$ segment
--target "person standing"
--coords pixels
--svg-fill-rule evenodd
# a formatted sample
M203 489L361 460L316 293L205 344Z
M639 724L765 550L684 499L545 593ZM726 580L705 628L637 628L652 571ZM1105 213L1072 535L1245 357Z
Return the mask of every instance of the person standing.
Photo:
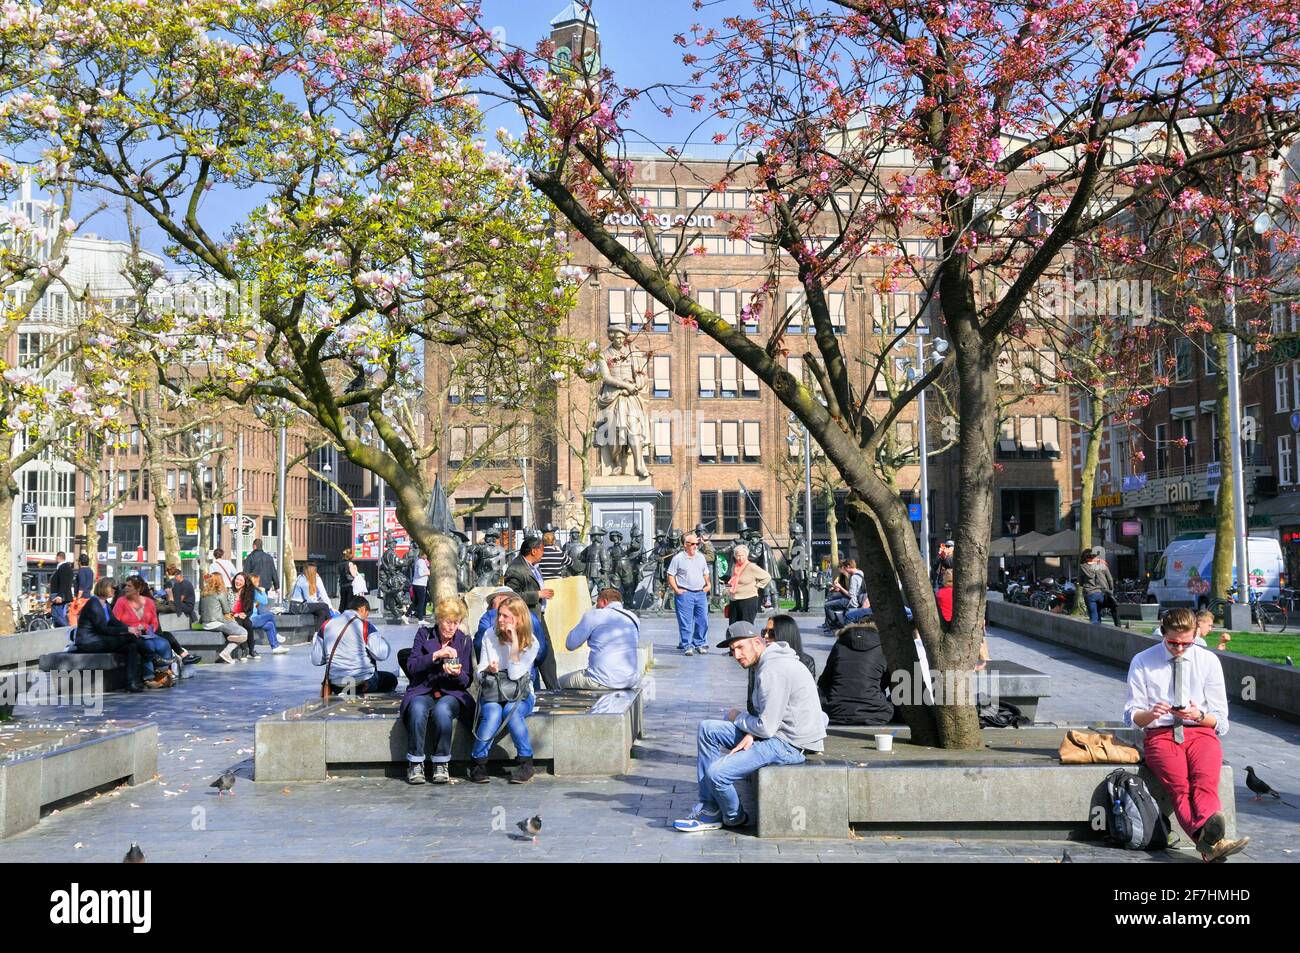
M675 597L675 609L679 632L679 650L684 655L707 654L708 621L709 567L707 559L698 550L700 542L698 535L693 532L685 537L683 550L674 555L668 566L667 579Z
M742 544L734 547L732 552L733 562L728 583L731 598L729 617L731 621L744 621L753 623L757 617L761 596L771 581L771 575L749 559L749 550L747 545Z
M528 608L533 611L541 622L541 631L533 635L545 645L544 655L546 660L538 662L543 683L548 690L560 688L553 648L546 625L544 612L546 601L554 596L554 591L549 588L543 588L543 578L538 567L543 554L543 543L540 537L532 536L524 539L521 545L520 554L507 568L504 577L504 585L518 594Z
M954 540L949 539L939 544L935 567L932 572L932 587L938 589L942 584L944 570L951 571L954 567L953 557L955 546Z
M59 552L57 556L57 566L50 580L51 610L55 625L61 627L68 626L68 609L74 598L73 594L76 572L71 562L66 559L65 553Z
M1206 860L1217 860L1238 852L1248 844L1249 838L1227 839L1226 822L1218 793L1223 755L1220 738L1228 729L1228 707L1221 661L1210 649L1195 644L1196 618L1190 609L1178 608L1166 611L1161 624L1162 642L1134 655L1129 668L1125 722L1144 730L1143 748L1146 765L1168 791L1179 824Z
M547 524L542 531L543 554L538 568L543 579L552 579L562 577L565 573L565 551L557 544L555 528L551 524Z
M278 594L281 583L275 560L270 554L264 551L262 538L253 539L252 550L244 561L244 571L259 578L262 587L268 596L272 593Z
M792 538L789 552L790 582L790 593L795 603L793 612L809 612L809 588L810 557L801 538Z
M232 584L236 570L232 561L226 558L224 549L218 548L213 551L212 559L209 568L209 573L216 573L221 576L224 584L228 589Z
M412 615L417 622L422 623L426 613L428 598L428 585L430 574L430 568L428 558L421 551L416 557L412 567L412 588L413 598Z
M76 585L78 598L91 599L96 577L94 570L90 565L89 557L85 552L78 556L78 567L76 575Z
M1120 624L1117 605L1113 597L1114 581L1107 564L1100 558L1095 550L1086 550L1081 555L1081 589L1091 623L1100 624L1102 608L1109 604L1111 610L1112 620L1117 628Z

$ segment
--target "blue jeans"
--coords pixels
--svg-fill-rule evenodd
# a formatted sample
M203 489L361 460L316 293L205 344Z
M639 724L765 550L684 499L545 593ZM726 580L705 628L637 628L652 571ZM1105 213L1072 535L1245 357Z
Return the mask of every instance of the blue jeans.
M150 673L155 677L168 666L173 655L170 645L165 638L153 635L139 637L144 667L148 670L146 676Z
M68 620L68 606L66 602L51 605L51 613L56 627L64 627L69 625Z
M805 762L805 756L800 750L779 739L756 739L748 749L734 754L728 754L745 735L732 721L706 720L700 723L697 737L699 798L708 814L721 812L724 822L734 823L740 819L743 812L734 785L739 780L753 774L763 766L775 764L799 764Z
M266 633L268 644L273 649L279 646L278 633L275 618L275 614L267 612L254 612L250 617L250 623L254 629L263 629Z
M1091 623L1098 624L1101 620L1101 607L1107 595L1102 591L1094 591L1087 594L1086 599L1087 609Z
M708 632L708 593L687 591L675 596L675 609L679 631L679 649L684 650L690 647L698 647L706 645Z
M445 695L436 700L431 694L412 698L405 713L408 741L407 761L420 764L425 760L426 744L426 734L431 721L433 726L433 752L429 759L434 763L447 763L451 760L450 755L454 724L461 711L461 702L453 696Z
M867 608L851 609L845 613L845 622L849 625L855 624L864 620L871 620L873 617L873 610L869 607Z
M471 754L474 759L483 759L487 757L493 740L500 726L503 714L503 707L511 709L511 715L508 721L508 730L514 742L518 756L522 758L532 758L533 752L525 719L533 710L537 696L531 692L526 699L518 704L512 703L501 704L494 702L480 703L480 715L475 735L475 742Z

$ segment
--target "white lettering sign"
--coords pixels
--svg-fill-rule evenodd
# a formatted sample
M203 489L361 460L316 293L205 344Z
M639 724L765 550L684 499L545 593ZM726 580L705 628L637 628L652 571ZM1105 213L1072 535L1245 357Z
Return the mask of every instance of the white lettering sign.
M675 226L684 226L692 228L715 228L715 215L689 215L651 214L647 216L651 225L656 225L660 228L667 228ZM641 224L641 217L631 213L611 213L604 219L604 224L611 226L636 226Z

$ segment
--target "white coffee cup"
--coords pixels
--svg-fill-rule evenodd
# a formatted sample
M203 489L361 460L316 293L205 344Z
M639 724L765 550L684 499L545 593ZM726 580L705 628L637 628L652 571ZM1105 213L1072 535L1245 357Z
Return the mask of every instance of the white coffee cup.
M874 735L877 750L882 751L892 751L893 734L884 733Z

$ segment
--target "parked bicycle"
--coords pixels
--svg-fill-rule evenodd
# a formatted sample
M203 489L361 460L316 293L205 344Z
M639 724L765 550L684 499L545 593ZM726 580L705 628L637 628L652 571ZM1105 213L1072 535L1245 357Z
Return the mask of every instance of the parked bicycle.
M19 618L16 624L16 631L25 632L32 632L53 629L55 625L52 613L45 609L27 613Z
M1284 631L1289 623L1289 611L1286 605L1278 601L1261 599L1258 591L1252 588L1248 588L1252 622L1264 631ZM1228 598L1219 598L1211 600L1207 606L1213 614L1217 625L1223 625L1227 612L1227 606L1237 604L1238 586L1232 586L1227 591Z

